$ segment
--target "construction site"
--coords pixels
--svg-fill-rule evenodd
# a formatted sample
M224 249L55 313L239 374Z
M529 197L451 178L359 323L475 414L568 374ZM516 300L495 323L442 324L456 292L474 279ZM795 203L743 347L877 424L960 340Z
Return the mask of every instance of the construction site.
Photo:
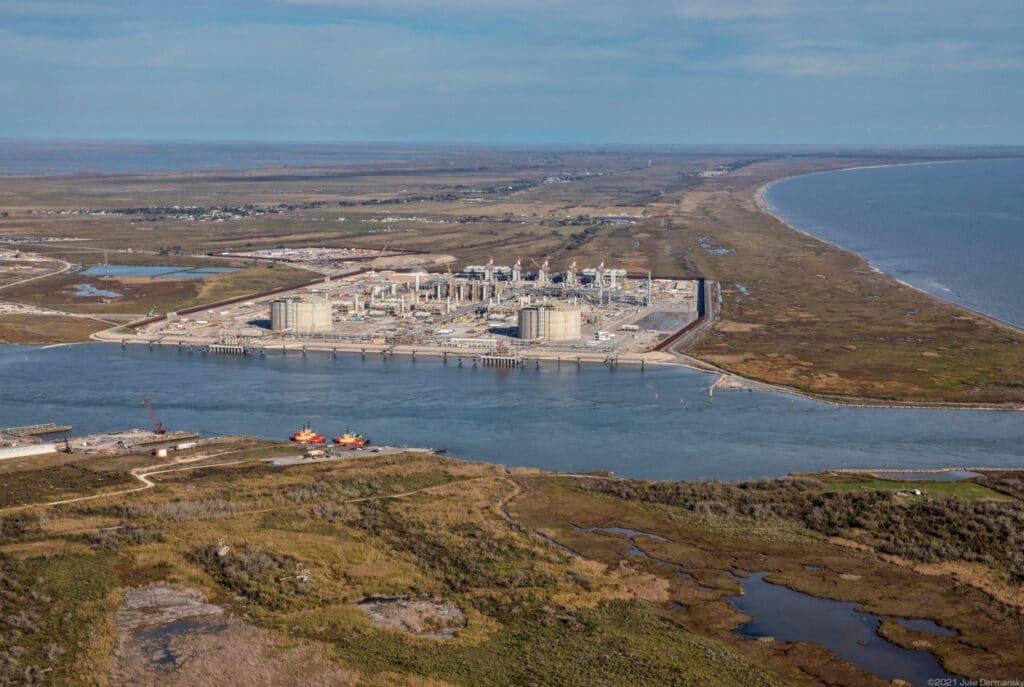
M103 338L153 345L197 346L209 352L246 354L284 347L336 350L388 350L400 345L428 353L451 353L497 357L503 365L521 361L524 356L564 355L588 358L646 353L703 319L708 298L702 278L670 279L629 272L604 263L581 268L573 258L560 273L553 270L549 257L529 261L529 270L521 257L509 266L489 262L453 269L450 261L443 271L428 271L425 265L440 257L381 253L360 267L351 264L352 251L340 249L308 249L264 256L269 259L297 262L307 269L320 269L325 278L300 288L212 305L186 313L171 313L134 325L132 336L121 330L106 332ZM348 271L339 270L331 258L344 258ZM381 268L383 261L413 266Z
M13 427L0 427L0 460L26 458L56 453L114 454L137 453L151 453L160 457L167 457L169 452L193 449L197 447L199 434L192 432L167 430L157 417L148 399L142 396L140 407L144 407L150 419L152 429L136 428L113 432L97 433L80 436L71 436L72 425L53 422Z

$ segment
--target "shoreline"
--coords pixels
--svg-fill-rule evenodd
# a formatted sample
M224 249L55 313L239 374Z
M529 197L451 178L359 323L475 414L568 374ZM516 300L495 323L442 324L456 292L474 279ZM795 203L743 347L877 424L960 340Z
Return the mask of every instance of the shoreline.
M764 196L772 186L795 178L863 170L949 164L999 159L1004 158L973 158L969 159L941 160L922 162L891 163L874 165L866 165L790 175L766 182L757 187L753 197L758 210L773 218L789 229L838 250L863 260L872 271L887 276L902 285L926 296L961 309L992 324L1007 328L1017 334L1024 334L1024 327L1015 324L957 302L927 291L875 266L869 258L843 246L809 232L796 226L777 213Z

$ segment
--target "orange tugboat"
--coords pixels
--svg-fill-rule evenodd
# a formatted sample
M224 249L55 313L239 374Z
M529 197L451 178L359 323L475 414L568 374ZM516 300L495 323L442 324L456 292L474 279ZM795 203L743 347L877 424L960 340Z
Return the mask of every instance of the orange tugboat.
M351 434L347 429L344 434L340 436L334 437L333 441L335 444L348 446L361 447L369 444L369 440L365 438L360 434Z
M317 434L312 430L309 422L307 422L301 430L291 435L290 439L295 442L311 444L321 444L325 442L325 436L321 434Z

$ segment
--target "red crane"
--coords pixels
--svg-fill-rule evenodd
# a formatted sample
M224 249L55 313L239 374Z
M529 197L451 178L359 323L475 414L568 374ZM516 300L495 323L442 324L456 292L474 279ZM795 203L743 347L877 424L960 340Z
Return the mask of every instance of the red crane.
M158 435L162 435L166 433L166 431L162 425L157 419L147 398L143 396L142 400L149 413L154 429L154 433Z

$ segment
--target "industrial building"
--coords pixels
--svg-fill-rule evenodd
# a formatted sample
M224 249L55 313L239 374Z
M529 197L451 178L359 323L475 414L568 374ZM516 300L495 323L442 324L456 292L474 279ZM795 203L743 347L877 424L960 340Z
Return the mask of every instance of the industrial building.
M522 307L518 313L518 338L523 340L536 341L574 341L582 338L582 319L581 310L577 307L558 308L551 306L541 306Z
M332 306L330 300L319 294L308 294L298 298L283 298L274 300L271 304L271 329L275 332L314 333L331 331L333 325Z

